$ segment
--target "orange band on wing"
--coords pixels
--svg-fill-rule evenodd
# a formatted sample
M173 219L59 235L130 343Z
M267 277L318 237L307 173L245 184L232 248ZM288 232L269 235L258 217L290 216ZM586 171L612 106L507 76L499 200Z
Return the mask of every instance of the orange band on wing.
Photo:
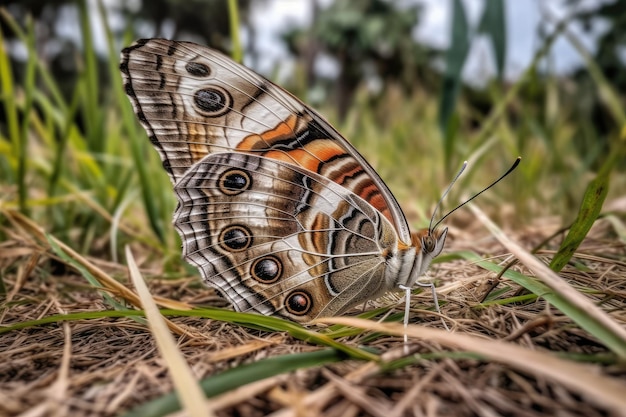
M308 126L295 115L291 115L284 121L280 123L274 128L263 133L250 135L245 138L237 145L237 149L244 152L252 153L302 167L312 172L321 173L323 165L333 159L344 155L351 158L354 162L343 166L350 168L334 178L329 179L351 190L356 193L391 221L393 221L389 208L379 189L369 177L357 179L358 185L349 185L350 180L358 177L365 170L335 139L306 136Z
M268 150L259 154L267 157L298 165L313 172L320 173L320 166L332 158L347 153L342 147L333 141L328 139L316 139L301 146L289 150L279 149L269 149L273 143L286 138L273 134L282 129L280 126L275 129L260 135L252 135L247 137L239 144L237 148L244 151L250 151L268 149ZM281 123L282 126L287 123Z
M259 135L258 134L250 135L245 138L237 145L237 149L244 151L250 151L270 148L272 144L280 141L286 139L294 138L297 119L296 115L290 115L285 121L280 123L274 128Z
M391 215L386 202L383 197L380 191L373 182L371 182L365 186L356 193L362 198L369 203L384 215L391 221Z
M349 179L356 177L356 176L362 172L363 172L363 168L359 165L355 163L355 164L351 169L341 172L341 175L336 178L332 179L337 183L342 185L349 181Z

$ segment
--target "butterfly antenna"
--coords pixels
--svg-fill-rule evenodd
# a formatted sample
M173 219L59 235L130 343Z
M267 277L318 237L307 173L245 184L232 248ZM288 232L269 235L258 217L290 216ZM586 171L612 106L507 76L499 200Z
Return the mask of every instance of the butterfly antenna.
M433 230L432 225L437 212L440 208L444 199L465 169L469 163L465 160L462 166L454 178L450 183L445 191L440 198L435 208L431 217L428 230L431 231Z
M517 157L517 158L511 167L502 175L488 186L479 192L474 195L464 202L460 204L450 211L445 215L435 224L434 229L444 220L454 212L462 207L480 195L484 192L491 188L507 176L518 166L521 160L521 157ZM459 173L451 185L455 182L458 177ZM448 193L450 186L444 195ZM464 170L466 164L463 167ZM431 221L432 224L432 218Z

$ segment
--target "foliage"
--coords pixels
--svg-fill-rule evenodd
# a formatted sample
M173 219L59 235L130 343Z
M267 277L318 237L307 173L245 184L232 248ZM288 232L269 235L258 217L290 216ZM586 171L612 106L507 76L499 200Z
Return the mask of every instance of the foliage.
M192 330L177 326L180 347L192 349L199 373L210 363L196 353L202 345L223 354L228 332L231 357L210 368L215 375L202 383L208 396L307 367L348 359L371 361L357 374L363 377L393 369L406 371L410 389L399 403L409 403L415 393L416 363L441 358L440 366L427 365L439 379L445 365L455 369L441 380L466 376L461 358L487 364L477 380L492 382L514 377L524 392L536 388L520 377L532 363L540 391L564 393L568 383L577 386L567 403L590 398L599 403L623 404L618 358L605 353L625 354L623 331L613 332L623 307L623 241L601 246L577 259L573 256L601 212L603 201L626 195L623 90L611 76L600 57L585 59L584 84L538 69L556 40L566 36L569 20L558 23L542 38L532 63L517 81L507 85L497 78L480 90L461 85L460 70L476 33L490 34L500 72L505 50L500 35L506 30L501 1L490 1L476 29L465 20L462 1L456 2L457 22L462 23L447 57L449 66L445 82L421 87L413 85L417 64L429 61L431 57L405 36L419 21L417 8L397 10L396 3L372 0L359 3L338 0L318 15L313 38L327 54L339 55L351 103L337 114L331 105L321 109L368 159L395 192L412 225L428 223L434 205L462 157L473 161L470 169L448 196L453 201L489 182L519 154L524 158L519 170L480 201L510 226L522 226L537 218L558 215L564 225L577 218L551 265L555 271L566 267L568 292L561 292L528 275L510 269L469 250L447 254L438 260L466 259L463 269L478 268L499 273L507 279L487 291L488 303L473 302L485 292L476 285L482 272L454 287L447 311L460 330L453 334L421 327L407 329L415 335L429 329L419 348L429 353L386 361L387 346L401 346L382 333L402 334L402 328L373 323L351 327L335 325L317 332L284 320L217 309L205 309L162 297L158 301L186 307L160 311L167 316L204 318ZM114 350L144 332L144 319L135 293L99 267L107 258L116 261L125 243L142 244L142 266L157 262L164 278L190 275L180 263L179 244L170 223L175 202L165 172L125 97L118 69L119 50L130 42L132 29L157 22L153 28L164 29L168 10L179 19L196 11L197 3L159 2L163 10L145 11L149 19L127 16L129 24L139 25L117 33L107 24L109 8L91 9L87 0L63 4L78 15L81 48L57 57L71 70L57 72L38 39L49 6L39 2L11 3L11 9L0 8L0 233L1 241L0 285L7 276L9 292L3 307L3 339L17 357L14 367L32 362L47 375L59 374L54 392L78 390L95 398L104 390L94 388L92 344L81 358L76 352L89 337L114 328L127 316L136 320L109 344L101 344L103 385L116 384L114 408L140 390L137 380L144 378L153 383L159 372L140 361L153 354L149 342L127 362L152 371L117 389L127 369L117 374L105 366L118 366ZM188 290L193 303L209 298L196 280L161 280L150 283L172 298ZM331 379L329 391L352 389L325 369L309 381L319 387L320 375ZM178 407L175 397L166 396L144 406L161 413ZM303 341L302 352L291 355L268 350L255 354L261 343L293 350L297 340ZM66 384L70 362L64 359L59 372L53 360L37 361L43 348L51 358L72 357L72 384ZM611 368L593 374L573 361L605 361ZM93 19L104 23L105 52L96 47ZM67 268L78 272L91 286L78 286L57 270ZM56 406L74 407L81 401L61 401L46 389L45 398ZM373 96L365 81L373 73L384 87ZM225 29L205 26L221 34L209 41L228 47ZM233 12L244 12L230 0L232 31L240 29ZM598 91L588 108L580 105L589 90ZM234 323L256 330L241 338ZM558 360L542 350L560 351L568 357ZM332 346L333 351L305 352L312 347ZM226 3L210 2L223 17ZM268 396L284 399L284 385ZM517 403L495 400L510 412ZM248 358L276 356L243 366ZM588 115L601 112L605 123L598 123ZM543 397L539 397L531 406L547 407ZM554 379L566 381L564 386L547 386ZM574 294L594 308L581 308ZM25 53L21 61L10 53L20 49ZM454 403L467 392L452 391ZM384 352L372 351L373 341L385 348ZM398 322L400 316L391 312L385 319ZM459 333L481 333L475 340ZM144 415L149 409L140 407L134 415ZM36 19L25 17L30 6ZM56 333L43 326L54 322ZM60 286L80 287L76 293ZM384 309L365 313L372 318ZM616 394L603 386L620 387ZM109 267L118 275L120 264ZM371 384L358 395L373 391ZM225 363L235 367L223 373ZM604 267L594 269L591 259ZM590 281L574 281L582 275ZM502 367L506 375L492 371Z
M392 2L381 0L369 0L357 2L346 0L337 0L324 9L316 10L311 29L293 29L283 35L291 51L312 61L321 51L336 60L340 72L333 82L338 114L340 119L345 118L358 88L365 81L376 79L385 86L392 82L398 82L409 91L417 84L416 79L434 56L434 51L415 42L410 34L419 22L420 8L416 5L401 7ZM313 77L313 69L309 67L308 77ZM302 42L304 36L308 41Z
M626 46L626 1L613 1L609 2L598 2L597 7L583 9L574 13L570 19L589 33L596 33L596 50L591 52L595 64L616 91L626 91L626 74L624 70L626 63L626 57L624 53ZM616 128L620 128L604 104L599 90L589 71L585 67L576 69L572 75L572 80L577 86L577 98L573 103L571 110L580 121L580 128L574 136L573 140L582 158L590 154L605 154L610 151L611 146L610 142ZM600 162L593 162L594 169L600 169ZM571 0L572 5L579 5L580 0ZM625 100L622 94L620 106L624 107ZM623 170L626 165L622 164L617 168Z
M409 55L418 58L413 41L401 35L418 22L418 8L411 9L412 15L381 0L369 1L353 9L340 0L319 13L314 32L327 51L348 56L346 74L355 72L354 101L338 128L367 156L403 202L417 190L420 198L411 202L417 209L408 211L412 221L428 218L432 205L463 158L490 156L488 165L474 165L450 197L455 198L472 183L476 187L489 180L476 181L475 175L502 171L518 153L525 157L519 172L508 180L512 186L495 191L518 206L518 219L558 212L566 219L573 219L583 191L577 185L602 158L597 143L615 135L617 125L612 121L608 132L595 128L590 119L580 115L580 92L556 77L540 73L535 63L503 97L503 86L496 80L484 90L460 89L453 130L440 131L441 101L428 89L408 88L392 80L410 73L418 62L410 59L391 73L384 66ZM174 202L158 159L137 123L122 89L117 66L118 52L123 45L106 24L107 56L95 51L91 23L97 16L80 1L79 13L84 51L78 56L75 79L54 74L35 42L33 27L25 27L6 8L2 15L6 35L27 47L28 58L23 64L11 59L10 48L2 49L2 105L0 171L4 180L4 201L30 210L47 225L49 231L82 248L100 253L119 239L141 239L177 259L177 239L169 225ZM385 81L382 93L374 97L364 85L366 73L361 62L370 63ZM485 12L477 31L496 34L488 25L501 26L497 11ZM562 31L556 29L537 54L536 62L540 62ZM618 178L608 196L618 194L623 184ZM587 136L580 146L572 146L582 134ZM332 108L321 109L333 119ZM102 8L100 18L107 21L106 10ZM611 91L612 86L591 81ZM558 180L561 187L548 186ZM110 256L116 257L119 249L115 248ZM65 84L66 94L60 92Z
M186 38L210 45L221 50L231 50L231 24L225 16L229 15L228 2L220 0L195 0L182 2L174 0L141 0L137 2L108 2L107 14L111 16L111 21L123 21L123 25L106 25L116 40L123 38L128 41L141 37L166 37L175 39ZM93 46L90 35L86 38L72 33L72 28L81 17L79 10L87 6L88 2L82 1L64 1L44 2L36 0L7 0L1 3L8 14L14 17L17 22L24 22L29 15L37 22L36 48L55 79L61 92L70 98L75 78L79 75L80 68L75 65L75 57L88 53ZM238 0L238 9L241 19L239 28L249 25L250 0ZM100 72L106 64L107 56L96 53L95 58ZM15 40L18 35L13 31L7 31L4 36L9 40ZM23 73L20 60L16 59L12 62L16 67L16 73ZM95 20L86 22L91 28L97 19L95 14L91 13L89 17ZM111 82L104 71L100 75L107 84ZM264 0L255 1L257 7L263 6Z

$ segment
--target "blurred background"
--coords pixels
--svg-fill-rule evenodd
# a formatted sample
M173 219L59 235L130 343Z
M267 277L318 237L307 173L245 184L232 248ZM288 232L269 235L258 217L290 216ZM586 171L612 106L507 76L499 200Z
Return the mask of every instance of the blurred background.
M547 219L556 229L575 219L587 185L600 175L606 178L605 210L623 210L626 187L623 129L626 82L626 1L566 0L519 2L499 0L310 0L238 0L149 1L89 0L61 1L4 0L0 9L0 70L2 94L0 104L0 206L22 210L48 231L89 253L109 252L115 260L123 241L138 241L178 263L179 245L170 223L175 201L157 155L136 121L123 90L118 68L120 50L138 38L157 37L192 41L222 50L287 89L318 110L363 153L395 193L414 228L426 225L438 198L465 159L471 164L449 197L446 208L492 181L520 155L523 159L519 169L477 203L510 228L521 228Z

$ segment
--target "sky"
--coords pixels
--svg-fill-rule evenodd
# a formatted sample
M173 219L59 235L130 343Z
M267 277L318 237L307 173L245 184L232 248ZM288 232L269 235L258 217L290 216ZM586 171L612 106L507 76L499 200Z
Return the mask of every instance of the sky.
M558 19L565 17L571 10L563 0L518 0L505 2L508 44L505 75L507 79L515 79L530 63L541 42L536 35L538 26L543 21L542 8ZM311 1L280 0L268 0L256 4L251 14L257 33L256 44L262 58L258 64L257 70L267 73L278 59L284 59L287 54L279 38L280 32L290 26L303 25L310 21ZM423 13L415 37L419 42L445 49L449 44L449 37L452 8L452 0L414 0L423 6ZM495 70L488 42L483 39L474 43L464 70L465 79L479 84L494 74ZM563 37L555 43L551 56L551 64L556 73L565 73L581 65L582 61L578 53ZM578 36L589 50L594 51L594 38L609 26L600 24L594 35L588 35L575 25L570 25L572 32ZM463 0L470 22L475 25L480 18L484 0ZM594 7L601 1L605 3L612 0L583 0L579 7L585 8ZM335 70L328 62L330 74ZM327 4L329 0L321 0L322 5ZM272 24L266 25L269 20Z

